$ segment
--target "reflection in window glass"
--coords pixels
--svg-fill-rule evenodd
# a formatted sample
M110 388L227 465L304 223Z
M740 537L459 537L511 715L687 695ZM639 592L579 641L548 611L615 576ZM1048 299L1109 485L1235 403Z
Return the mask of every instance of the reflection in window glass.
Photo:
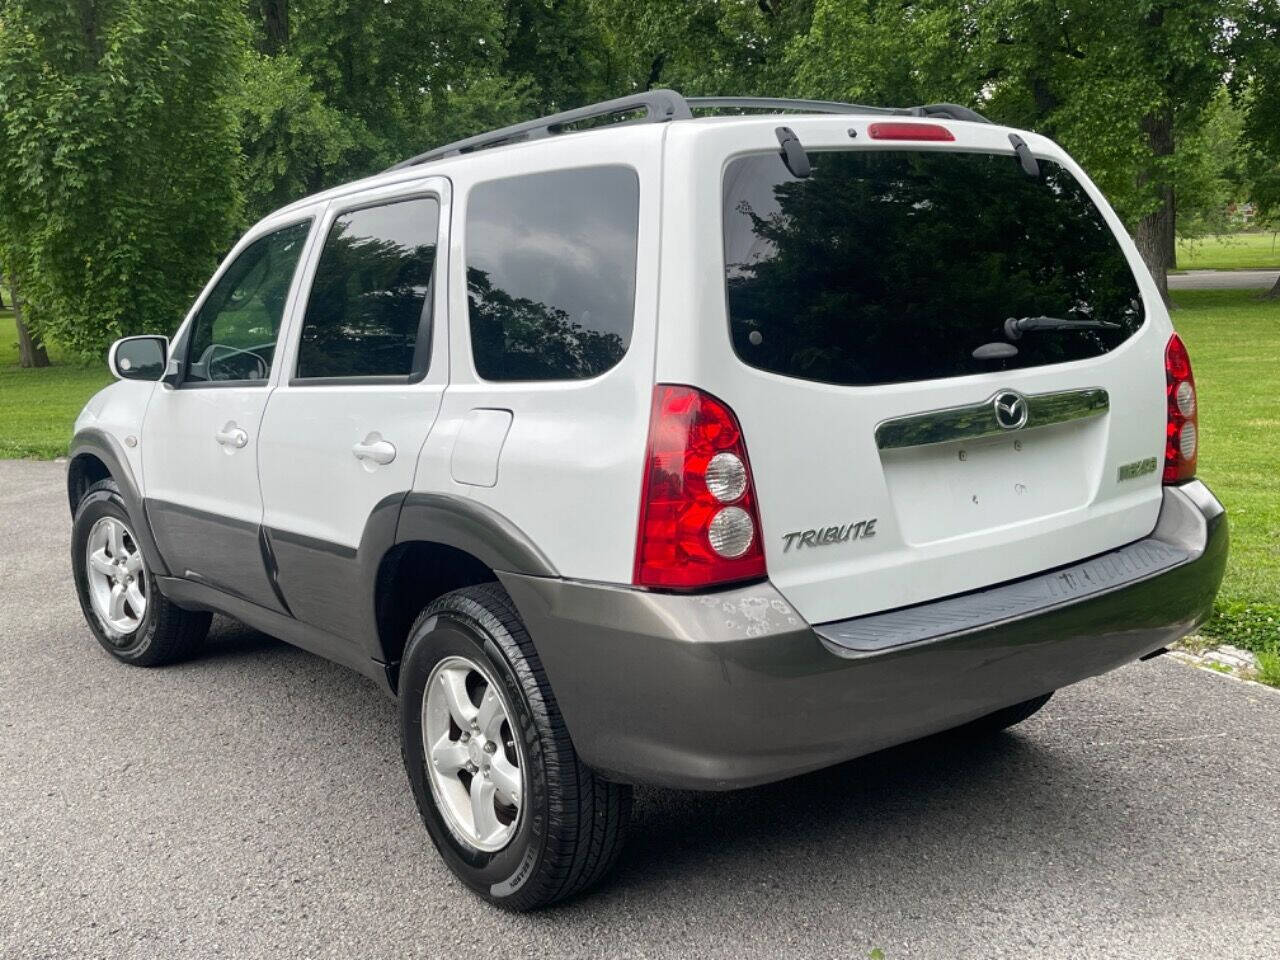
M483 183L473 189L467 206L466 255L472 349L478 373L488 380L588 379L610 369L622 358L630 341L634 308L639 189L636 171L624 166L603 166L528 175Z
M289 289L310 228L309 220L263 236L246 247L222 275L202 305L194 321L185 380L197 382L212 381L264 381L268 377Z
M300 339L297 378L408 376L413 370L421 330L424 352L429 349L428 325L423 322L429 307L438 228L439 207L436 199L419 198L351 211L336 219L327 236L309 298Z
M804 181L793 178L776 152L732 160L724 175L723 216L728 304L734 349L747 364L797 378L851 385L903 382L1028 367L1094 357L1115 348L1142 325L1143 311L1138 286L1114 234L1079 182L1061 165L1040 159L1040 177L1028 177L1013 156L949 151L811 151L813 175ZM1016 342L1017 356L994 364L973 358L976 347L1006 340L1005 319L1041 315L1114 324L1107 328L1027 332Z

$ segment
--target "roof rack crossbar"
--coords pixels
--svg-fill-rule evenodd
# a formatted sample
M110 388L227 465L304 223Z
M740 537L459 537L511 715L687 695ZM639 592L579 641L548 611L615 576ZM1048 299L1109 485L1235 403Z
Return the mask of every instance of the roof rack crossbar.
M643 116L614 122L612 127L638 123L658 123L692 118L694 110L749 110L794 111L845 115L934 116L972 122L990 123L981 114L958 104L942 103L902 108L879 107L819 100L749 97L684 97L670 89L656 89L602 102L497 129L438 147L396 164L387 170L398 170L448 156L560 134L576 124L591 120L602 120L643 112Z
M660 123L678 119L689 119L692 115L684 98L673 90L656 89L566 111L505 127L441 146L396 164L388 169L394 171L450 155L466 153L491 147L550 136L563 132L566 127L589 120L602 119L643 111L643 117L617 123Z
M821 100L753 97L688 97L685 102L693 110L718 109L767 110L772 111L784 110L836 114L858 114L891 115L898 113L895 109Z

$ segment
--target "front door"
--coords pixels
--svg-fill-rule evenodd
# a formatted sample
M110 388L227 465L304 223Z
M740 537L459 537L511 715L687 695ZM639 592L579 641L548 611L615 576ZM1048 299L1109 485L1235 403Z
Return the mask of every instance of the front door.
M292 616L377 655L373 581L382 552L391 541L403 496L412 488L419 453L435 420L448 379L447 328L436 250L446 250L449 203L448 181L432 178L365 194L344 204L335 202L326 215L304 314L291 337L280 385L271 396L261 428L260 458L264 534L277 569L277 583Z
M312 221L296 221L248 236L230 258L175 344L175 356L182 361L180 382L154 392L141 431L146 508L160 551L174 576L186 578L274 610L281 608L264 567L259 530L262 512L257 463L258 433L271 389L277 342Z

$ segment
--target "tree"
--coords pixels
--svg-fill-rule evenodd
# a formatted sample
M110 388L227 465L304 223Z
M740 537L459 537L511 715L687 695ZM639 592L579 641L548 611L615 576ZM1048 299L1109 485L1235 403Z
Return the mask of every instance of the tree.
M625 90L644 90L659 86L672 87L690 95L786 95L794 85L784 56L789 41L808 27L814 0L653 0L641 4L631 0L590 0L595 19L608 27Z
M1280 4L1266 0L1246 3L1235 42L1239 69L1232 75L1233 86L1239 96L1245 116L1242 144L1244 174L1249 184L1249 193L1263 218L1280 224ZM1280 298L1280 277L1265 297L1271 299Z
M25 322L19 283L16 275L11 272L9 277L19 352L19 366L23 368L34 368L47 367L50 363L46 348L38 333L31 331Z
M232 237L239 210L237 128L230 97L239 80L245 36L244 20L236 0L0 0L0 239L22 278L28 314L37 330L83 353L99 353L112 339L126 333L172 331Z
M1210 0L1147 0L1119 6L1111 0L1079 0L1068 5L1026 0L980 0L967 6L932 0L903 5L864 0L817 0L809 31L793 43L790 55L801 89L811 95L902 103L950 100L978 107L995 120L1038 130L1060 141L1096 179L1127 223L1166 300L1165 271L1173 263L1176 210L1175 184L1186 153L1178 145L1198 127L1230 69L1229 42L1236 4Z

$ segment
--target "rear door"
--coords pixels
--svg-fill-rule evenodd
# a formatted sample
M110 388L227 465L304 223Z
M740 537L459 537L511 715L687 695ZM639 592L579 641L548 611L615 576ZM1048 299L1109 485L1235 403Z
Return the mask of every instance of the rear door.
M685 345L664 305L660 379L689 378L729 402L741 419L759 499L769 573L778 588L810 622L825 622L956 594L1071 562L1139 538L1153 527L1160 497L1156 459L1163 451L1163 310L1110 211L1062 153L1036 137L1039 172L1029 175L1016 158L1006 131L983 124L906 122L892 125L910 140L879 139L871 121L796 120L792 125L810 153L812 176L796 178L780 157L775 131L758 121L688 139L688 161L719 182L694 187L716 198L671 196L697 210L689 241L723 252L710 290L711 271L667 285L667 267L681 275L681 245L664 248L664 293L691 290L702 315ZM673 130L672 163L684 153Z
M436 253L447 249L450 198L449 181L438 177L399 184L331 205L321 224L319 255L306 282L305 307L284 360L286 373L272 397L263 420L259 455L265 531L283 600L296 618L346 639L364 639L373 625L373 594L361 571L378 560L360 552L368 528L381 524L393 531L402 498L412 486L419 453L436 418L448 377L448 343L442 268Z

